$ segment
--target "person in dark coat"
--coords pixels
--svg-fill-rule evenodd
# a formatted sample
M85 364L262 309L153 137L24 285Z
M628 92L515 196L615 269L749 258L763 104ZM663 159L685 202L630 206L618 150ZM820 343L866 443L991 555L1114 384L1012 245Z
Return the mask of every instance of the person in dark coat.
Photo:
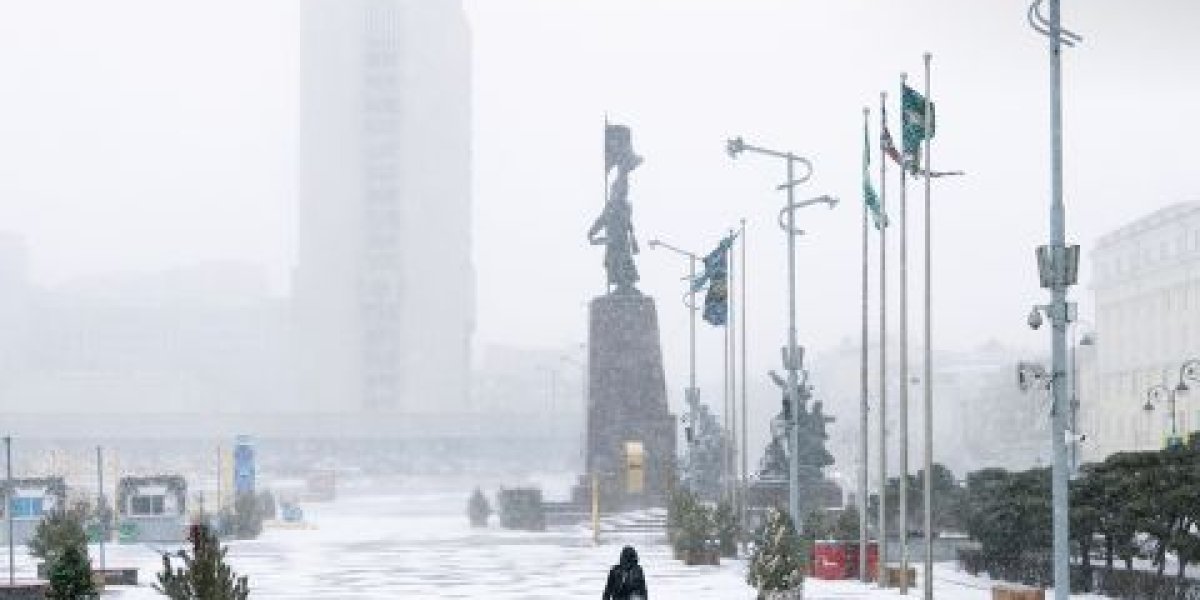
M634 548L626 545L621 552L619 564L613 566L610 570L605 588L603 593L602 600L645 600L648 596L644 573L638 562L638 557Z

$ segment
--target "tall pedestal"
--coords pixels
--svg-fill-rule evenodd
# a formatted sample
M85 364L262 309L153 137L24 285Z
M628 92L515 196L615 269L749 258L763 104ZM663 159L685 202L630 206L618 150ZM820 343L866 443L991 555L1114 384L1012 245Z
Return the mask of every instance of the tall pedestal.
M586 465L588 478L594 476L599 480L602 510L648 506L664 506L675 463L676 420L668 408L656 308L652 298L639 294L612 294L594 298L589 307L589 394Z

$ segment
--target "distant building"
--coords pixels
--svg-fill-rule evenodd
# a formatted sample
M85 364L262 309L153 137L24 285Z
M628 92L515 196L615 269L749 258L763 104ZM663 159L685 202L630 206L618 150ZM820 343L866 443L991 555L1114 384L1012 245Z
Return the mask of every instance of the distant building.
M87 278L52 287L36 287L23 277L24 252L12 244L0 249L0 320L11 325L0 343L0 401L5 407L8 426L24 435L143 434L156 431L153 423L175 422L184 431L243 415L281 411L292 396L286 357L290 344L285 301L269 293L266 275L259 267L233 262L217 262L163 271Z
M316 413L358 415L376 428L389 421L404 422L420 414L462 411L468 400L474 307L470 196L471 75L470 36L461 2L445 0L310 0L304 7L300 148L299 256L293 284L300 379L298 406Z
M1020 392L1016 384L1015 367L1018 360L1034 358L1021 355L1017 350L991 342L969 351L943 351L934 355L934 461L950 468L959 477L984 467L1020 469L1049 464L1049 413L1045 394ZM833 350L814 354L811 363L816 399L824 402L824 411L836 419L829 425L829 449L836 461L826 472L854 490L859 449L860 349L849 342ZM922 365L916 360L923 354L919 347L910 350L908 391L909 469L914 476L922 467L922 450L924 442ZM896 349L889 347L887 414L889 477L899 476L900 395ZM878 347L872 345L870 375L870 427L869 444L870 486L876 487L878 462Z
M1084 347L1079 354L1080 382L1080 427L1087 437L1081 449L1084 461L1098 460L1117 451L1160 448L1170 431L1170 416L1165 400L1151 411L1144 411L1148 389L1160 383L1174 388L1179 382L1179 369L1184 360L1200 358L1200 202L1171 205L1100 237L1091 253L1096 342L1092 348ZM1192 393L1178 395L1177 424L1183 434L1200 428L1200 389L1192 385Z

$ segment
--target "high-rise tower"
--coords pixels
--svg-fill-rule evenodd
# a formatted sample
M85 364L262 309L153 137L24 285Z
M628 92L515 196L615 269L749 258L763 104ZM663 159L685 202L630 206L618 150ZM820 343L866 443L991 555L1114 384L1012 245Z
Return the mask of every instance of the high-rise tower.
M301 405L306 412L363 414L365 423L378 423L377 416L453 412L466 404L474 307L470 230L470 38L462 4L451 0L309 0L304 9L300 127L299 252L294 281Z

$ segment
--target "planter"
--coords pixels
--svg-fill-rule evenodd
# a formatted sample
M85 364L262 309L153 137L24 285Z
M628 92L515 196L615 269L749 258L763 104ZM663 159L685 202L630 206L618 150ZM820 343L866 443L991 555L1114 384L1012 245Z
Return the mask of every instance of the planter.
M884 569L884 587L892 588L893 587L900 587L902 580L902 572L899 566L886 566ZM907 585L914 588L916 584L916 579L915 568L910 567L907 571Z
M1045 593L1043 589L1007 584L992 587L992 600L1045 600Z
M97 593L98 594L103 594L106 582L104 573L97 571L93 571L91 579Z
M689 566L709 565L716 566L720 564L720 557L719 552L715 549L702 549L700 550L685 550L683 559L685 564Z
M105 586L138 586L138 569L134 568L116 568L110 567L105 569L95 569L94 573L100 574L103 578Z
M759 592L759 597L763 600L803 600L803 588L799 587L788 590L767 590Z
M24 582L18 581L10 585L6 579L0 586L0 600L44 600L49 590L49 584L46 582Z
M138 569L134 568L114 568L110 567L105 569L93 568L93 576L100 586L138 586ZM36 564L37 578L40 580L49 580L49 570L46 562L40 562Z

